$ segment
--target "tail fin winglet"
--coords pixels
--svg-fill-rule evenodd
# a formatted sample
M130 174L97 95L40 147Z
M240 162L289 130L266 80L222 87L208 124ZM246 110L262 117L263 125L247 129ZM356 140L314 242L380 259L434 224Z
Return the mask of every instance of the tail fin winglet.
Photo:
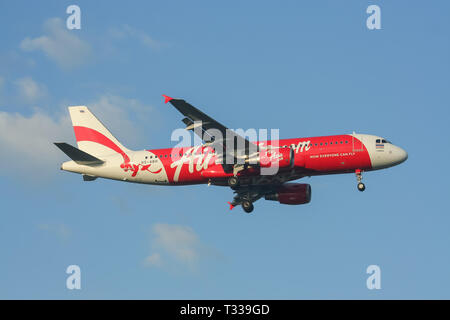
M83 151L69 144L65 143L53 143L70 158L78 164L83 165L90 165L94 166L96 165L100 165L104 163L105 162L95 157L90 154Z

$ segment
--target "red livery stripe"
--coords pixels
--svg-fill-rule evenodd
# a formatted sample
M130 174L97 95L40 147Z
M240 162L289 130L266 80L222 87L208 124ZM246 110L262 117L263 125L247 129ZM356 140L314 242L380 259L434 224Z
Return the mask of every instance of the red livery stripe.
M108 138L99 132L93 129L87 127L77 126L73 126L77 142L82 141L89 141L97 143L109 148L122 155L125 163L128 163L130 160L126 153L112 141Z

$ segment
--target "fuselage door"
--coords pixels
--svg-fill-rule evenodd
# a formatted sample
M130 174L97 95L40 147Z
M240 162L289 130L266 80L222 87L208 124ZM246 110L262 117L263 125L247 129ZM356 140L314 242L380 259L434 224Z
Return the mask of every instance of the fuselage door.
M359 152L363 151L363 144L362 137L361 135L355 136L355 134L353 134L352 137L352 146L353 152Z

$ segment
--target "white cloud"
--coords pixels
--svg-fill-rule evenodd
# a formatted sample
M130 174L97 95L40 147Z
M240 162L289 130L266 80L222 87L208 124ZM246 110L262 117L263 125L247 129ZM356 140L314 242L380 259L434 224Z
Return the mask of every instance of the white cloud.
M124 25L120 28L114 28L110 29L110 33L114 38L118 39L122 39L131 38L136 40L144 46L154 50L160 49L163 45L162 43L154 39L144 32L128 25Z
M20 47L26 51L33 51L38 50L43 51L46 56L55 61L63 68L68 69L78 66L84 63L91 54L91 49L90 45L79 38L74 31L69 31L65 26L63 22L60 18L50 18L44 22L44 35L36 38L26 38L21 42Z
M57 115L52 115L40 109L35 109L32 114L26 116L19 113L0 111L0 156L3 165L0 169L0 175L17 174L23 174L24 180L46 178L60 173L59 167L62 162L69 160L52 142L66 142L76 145L70 118L66 107L61 107ZM142 138L140 129L151 122L152 108L141 104L138 100L109 95L104 95L91 102L86 104L97 116L125 146L129 147L131 142L138 143Z
M14 83L17 87L20 98L25 101L30 103L34 103L43 98L47 95L47 90L45 86L41 84L39 84L30 77L25 77L15 81Z
M152 244L155 249L162 252L177 262L187 266L192 269L194 269L199 260L201 251L203 246L194 230L188 226L158 223L152 226L152 233L154 237ZM155 252L144 260L147 266L150 261L152 266L161 266L162 259L159 252Z
M145 266L152 267L161 267L162 265L162 259L159 253L153 253L145 259L144 264Z
M3 174L11 173L15 174L19 173L31 177L46 175L53 170L57 170L59 161L63 159L60 152L52 143L64 139L68 139L73 135L69 118L68 116L64 116L57 119L51 117L41 110L37 109L31 116L24 116L18 113L10 113L0 111L0 155L3 165L0 171Z
M54 235L63 240L67 240L72 234L71 230L70 229L67 225L63 224L40 224L37 226L39 230L45 231Z

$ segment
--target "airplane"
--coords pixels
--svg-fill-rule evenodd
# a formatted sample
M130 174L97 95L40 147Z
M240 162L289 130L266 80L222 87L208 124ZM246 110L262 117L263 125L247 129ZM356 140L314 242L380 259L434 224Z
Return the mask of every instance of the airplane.
M239 205L248 213L254 210L254 202L262 198L284 204L293 205L308 204L311 200L311 186L305 183L289 182L305 177L333 174L354 173L357 179L357 190L365 191L365 186L362 182L362 172L384 169L400 164L409 157L406 151L380 136L356 133L325 136L261 141L252 141L221 124L184 100L163 95L166 103L170 103L184 116L183 121L187 130L192 131L202 139L203 143L196 146L134 151L129 150L120 143L86 106L72 106L68 107L74 130L78 148L63 142L54 144L72 160L62 163L61 170L81 174L84 181L92 181L98 178L104 178L136 183L173 186L182 185L204 184L230 187L234 192L234 199L229 203L230 210Z

